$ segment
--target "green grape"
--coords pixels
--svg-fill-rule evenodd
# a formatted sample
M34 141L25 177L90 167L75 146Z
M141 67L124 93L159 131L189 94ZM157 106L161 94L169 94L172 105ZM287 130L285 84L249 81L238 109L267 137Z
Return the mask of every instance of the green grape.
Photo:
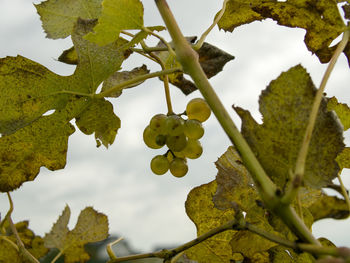
M170 166L170 172L171 172L173 176L177 177L181 177L185 176L188 171L188 168L186 160L182 158L175 158L171 161Z
M174 152L172 153L176 156L174 157L182 158L186 158L184 151L184 148L182 151L178 152ZM186 150L186 147L185 148Z
M166 133L172 136L176 136L182 134L184 129L184 120L180 117L176 115L169 115L165 121L165 127Z
M168 158L162 155L156 155L151 161L150 166L153 173L158 175L162 175L166 173L169 169L169 163Z
M168 117L164 114L158 114L156 115L155 115L151 118L150 123L149 125L152 130L159 134L164 134L165 132L165 121L167 118Z
M184 132L186 136L190 139L195 139L195 140L199 139L203 136L204 132L204 128L202 126L201 122L195 119L189 119L185 121Z
M151 129L149 125L145 128L145 129L143 133L143 139L146 145L150 148L154 149L158 149L162 147L162 145L158 145L156 142L156 137L159 135Z
M167 136L166 140L166 144L170 150L174 151L175 152L179 152L183 150L186 146L187 142L187 140L186 136L182 133L182 134L175 136Z
M190 140L192 139L188 140L187 144L184 150L183 151L184 155L188 158L192 159L196 159L200 157L203 151L203 149L200 142L197 140Z
M195 119L201 122L202 122L206 121L209 117L211 113L210 107L209 106L206 102L206 101L200 98L194 98L187 104L186 109L186 113L189 119Z
M166 136L162 134L160 134L156 136L155 140L156 144L160 146L164 146L166 142Z

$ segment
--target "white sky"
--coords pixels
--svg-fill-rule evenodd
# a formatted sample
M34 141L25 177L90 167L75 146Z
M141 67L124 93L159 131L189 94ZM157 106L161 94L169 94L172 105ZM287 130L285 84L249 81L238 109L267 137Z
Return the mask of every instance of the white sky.
M80 210L87 206L91 206L109 216L110 232L125 237L134 248L147 251L156 245L170 245L188 241L196 236L195 226L186 216L184 206L187 194L194 187L213 180L216 174L214 163L230 144L213 116L205 123L206 133L201 141L204 148L203 156L197 160L189 160L189 172L183 179L174 178L169 174L159 177L153 174L148 167L151 158L162 151L147 149L142 140L142 132L153 115L166 112L166 106L161 83L157 80L149 80L139 87L125 91L121 97L114 100L115 113L121 118L122 124L114 144L107 151L102 147L96 148L93 136L85 136L78 130L70 137L67 164L64 170L52 172L43 169L34 182L28 182L12 194L15 203L14 220L30 219L30 227L37 233L42 235L49 230L67 203L72 209L71 227L73 227ZM271 21L253 23L236 29L233 34L219 31L216 27L206 41L235 56L235 60L228 63L222 72L210 80L239 128L241 122L231 109L232 104L251 110L254 117L260 119L257 102L260 91L282 72L300 63L307 69L318 87L326 66L320 64L317 58L308 52L303 42L305 30L278 27ZM74 67L55 61L62 51L72 46L70 39L58 40L50 40L45 38L38 15L31 2L26 0L0 1L0 57L21 55L38 62L58 74L69 75L74 71ZM215 14L221 7L222 1L184 0L169 0L170 6L186 36L200 35L210 24ZM346 59L342 56L335 68L326 90L329 96L337 96L340 101L350 104L350 74ZM314 230L316 236L326 236L336 244L350 246L348 235L349 220L333 223L325 222L317 223ZM144 0L145 12L145 22L147 26L163 24L153 1ZM186 97L174 87L171 91L175 111L182 112L190 98L201 96L198 92ZM128 69L147 63L140 56L122 66ZM8 208L6 196L0 194L0 213L5 214ZM343 176L346 186L350 187L349 170ZM148 63L153 71L160 69L155 65ZM349 146L349 135L347 131L346 140Z

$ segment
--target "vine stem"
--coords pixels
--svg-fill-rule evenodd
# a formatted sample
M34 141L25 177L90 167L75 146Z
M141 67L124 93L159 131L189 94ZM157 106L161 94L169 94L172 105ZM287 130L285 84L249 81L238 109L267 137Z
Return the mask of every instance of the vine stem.
M164 76L165 75L181 71L182 69L178 67L176 68L168 69L160 71L142 75L134 78L130 80L123 82L117 85L112 88L98 94L93 95L94 98L102 98L108 96L112 94L116 91L129 86L143 81L154 77Z
M317 255L330 255L338 257L343 257L341 250L337 248L333 247L323 247L319 245L311 244L300 243L288 240L282 237L276 235L258 227L250 223L245 221L244 217L239 217L225 223L222 225L213 229L186 243L176 248L168 250L165 249L155 252L133 255L121 257L116 257L113 251L108 253L111 259L106 263L117 263L132 260L147 258L153 258L155 257L164 259L164 262L175 262L182 255L184 251L216 235L229 230L247 230L271 241L280 245L297 250L301 250L307 252ZM120 241L120 239L118 239L107 246L110 246Z
M144 254L140 254L128 256L117 258L113 258L107 262L110 263L116 263L125 261L146 258L156 257L158 258L169 259L174 257L180 253L202 242L211 237L220 233L228 230L232 230L236 228L239 228L240 224L239 223L236 219L234 219L216 228L212 229L204 234L176 248L169 250L161 250L157 252L146 253Z
M11 216L10 214L7 218L8 222L13 233L16 239L18 248L20 253L22 253L24 257L33 263L40 263L25 247L22 241L14 224L12 220ZM13 202L9 192L7 192L8 199L10 204L10 210L13 211Z
M338 58L345 48L349 40L350 32L350 28L349 26L343 34L342 40L339 43L332 57L324 74L319 88L317 91L312 107L309 118L308 124L306 129L301 147L299 151L295 167L294 176L292 179L291 184L284 197L282 201L285 203L291 203L295 197L298 193L299 186L300 186L303 180L305 169L305 165L312 134L316 121L320 105L327 82L334 67Z
M183 68L184 73L189 74L207 102L224 130L233 144L239 152L245 166L250 173L256 185L263 202L268 209L278 215L289 228L302 240L313 244L320 245L319 241L315 238L291 206L283 204L280 200L276 186L267 175L246 141L233 122L208 80L198 61L198 55L187 42L181 32L171 11L165 0L155 0L158 9L173 40L174 45L177 58Z

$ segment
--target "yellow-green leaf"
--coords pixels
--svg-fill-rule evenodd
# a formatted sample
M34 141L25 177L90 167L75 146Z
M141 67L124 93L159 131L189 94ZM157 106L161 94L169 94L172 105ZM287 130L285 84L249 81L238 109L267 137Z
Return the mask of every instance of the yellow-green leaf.
M102 6L101 5L102 0L86 0L82 1L70 0L48 0L36 5L35 6L39 14L42 21L42 25L46 33L48 38L56 39L59 38L64 38L72 34L74 25L78 18L85 19L95 19L99 17L101 13Z
M68 64L72 65L76 65L78 64L78 60L77 53L75 50L74 46L66 50L64 50L62 54L58 57L58 61Z
M224 211L217 209L212 201L212 197L215 193L216 189L216 180L195 188L189 193L185 204L186 208L186 213L195 224L197 228L197 234L198 236L234 218L235 211L231 210ZM233 235L236 231L230 230L219 234L201 243L186 251L186 255L191 259L195 260L201 263L213 263L230 262L230 260L238 260L243 258L238 254L232 255L231 248L229 242L232 239Z
M68 138L75 130L73 126L68 122L70 118L67 110L63 111L57 111L53 114L40 117L31 124L26 126L14 133L0 138L0 157L1 161L0 168L1 172L0 177L0 191L5 192L13 190L19 187L23 182L27 181L34 180L39 172L41 166L45 166L51 170L55 170L64 168L66 161L66 157Z
M335 196L329 196L323 193L312 205L308 208L311 213L312 214L315 221L327 218L340 219L344 219L348 217L349 217L349 208L345 200L337 197Z
M255 187L247 170L243 164L238 152L232 146L217 160L216 165L218 172L216 179L217 183L217 190L213 198L214 203L217 208L226 211L226 209L234 209L237 205L241 211L245 212L245 219L250 223L261 229L278 235L270 224L267 211L263 209L258 192L257 192ZM265 251L274 246L276 246L276 244L248 231L240 231L235 233L230 241L230 244L234 253L241 253L244 257L257 262L263 262L266 258Z
M122 62L128 57L130 53L127 49L127 41L121 38L114 42L102 47L85 39L83 36L92 31L92 29L96 23L96 20L86 20L78 19L72 39L77 55L79 63L75 73L75 77L84 82L78 84L83 87L85 84L91 93L95 92L100 83L116 71L120 69Z
M311 263L315 262L314 256L313 258L311 254L305 253L297 253L291 249L283 246L276 246L278 247L274 247L269 250L270 260L269 262L274 263Z
M150 71L148 70L146 65L142 65L141 67L137 67L135 68L130 71L126 71L116 72L103 82L102 90L100 91L104 92L116 87L120 84L124 82L132 79L139 76L144 75L149 73ZM112 94L108 95L108 97L118 97L122 94L122 90L127 88L131 88L136 86L142 83L143 81L131 85L120 88L114 90Z
M114 142L117 132L120 127L120 119L114 114L113 110L113 106L110 102L103 99L93 99L90 103L87 109L82 112L76 118L76 123L81 131L88 135L95 133L95 137L98 147L102 143L106 148Z
M44 238L45 243L44 243L47 248L57 248L61 250L65 249L65 239L69 231L68 226L69 221L71 213L68 205L66 205L66 206L61 215L60 215L58 219L51 229L50 233L46 234Z
M331 111L331 110L335 111L341 122L344 128L344 131L348 130L350 127L350 109L348 105L347 104L339 103L335 97L331 97L333 98L330 98L327 104L327 109Z
M333 40L337 38L345 29L345 25L339 12L336 1L330 0L301 0L297 1L293 0L282 1L264 0L232 0L228 2L226 10L218 25L222 29L227 30L232 32L237 26L259 20L270 18L276 21L281 25L291 27L297 27L305 29L306 33L304 41L307 47L312 53L316 53L322 63L328 62L333 54L334 48L329 47ZM349 61L349 52L345 51Z
M102 4L102 13L98 20L98 23L94 29L94 32L87 35L85 38L100 45L105 45L114 41L118 38L121 31L124 30L141 29L143 26L143 7L142 3L138 0L104 0Z
M50 233L45 235L45 244L52 248L56 247L61 251L65 259L64 263L84 262L88 261L90 257L83 248L88 243L100 241L106 239L108 236L108 220L106 215L99 213L91 207L88 207L81 211L76 225L73 230L69 231L66 226L69 220L70 213L67 205L65 210L54 225Z
M92 94L102 82L118 69L128 53L125 46L126 41L121 39L104 47L101 47L82 38L95 25L94 21L87 21L79 19L72 37L79 63L75 72L72 76L60 76L50 71L41 65L23 57L19 56L0 59L0 131L2 135L0 139L0 191L5 192L17 189L24 181L34 180L43 165L52 171L65 167L68 138L75 130L69 121L79 115L91 105L91 98L79 94ZM114 140L117 117L109 109L108 118L114 120L106 134L100 132L97 136L106 143L110 143ZM95 130L101 131L104 127L95 127Z
M252 118L249 112L237 107L235 109L242 119L242 132L248 143L254 152L267 173L278 186L283 189L290 176L290 172L295 169L295 162L301 146L312 105L315 97L316 90L309 75L303 67L298 65L281 74L277 79L271 82L267 89L263 91L259 99L260 111L263 117L263 123L259 124ZM323 98L318 115L310 144L306 162L305 170L304 183L309 186L315 188L320 188L330 183L337 175L339 171L339 167L335 159L344 148L343 137L343 130L335 115L327 110L327 103Z
M0 262L3 263L11 262L12 263L26 263L31 262L24 257L19 251L17 246L17 242L16 238L11 229L7 221L6 221L3 228L4 232L2 234L4 238L0 238ZM35 235L33 231L28 228L30 222L26 221L22 221L15 224L18 234L23 244L26 249L30 253L37 259L42 257L47 254L48 250L44 245L43 239L39 236Z
M346 168L350 168L350 147L345 147L342 152L337 156L336 160L341 169Z

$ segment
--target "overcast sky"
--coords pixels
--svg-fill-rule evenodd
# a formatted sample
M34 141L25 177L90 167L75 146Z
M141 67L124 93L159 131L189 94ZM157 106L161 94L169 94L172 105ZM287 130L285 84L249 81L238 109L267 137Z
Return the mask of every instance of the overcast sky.
M85 136L78 130L70 137L66 169L52 172L43 168L35 181L26 183L12 194L15 203L14 220L30 219L30 227L37 233L42 235L49 230L67 204L71 207L72 215L70 227L74 226L78 214L85 206L91 206L109 216L110 233L120 235L126 238L134 248L147 251L156 245L170 245L188 241L196 236L195 226L186 216L184 206L187 194L194 187L213 180L216 174L214 162L225 152L230 143L213 116L205 124L206 133L201 140L205 152L200 159L189 161L189 172L183 179L175 178L168 174L158 177L149 170L149 162L155 155L164 152L146 148L142 140L142 133L152 116L158 113L166 113L166 104L163 96L162 85L158 80L150 80L135 88L125 91L122 96L114 100L115 111L122 121L122 126L113 145L107 151L104 147L96 148L93 136ZM232 33L226 33L215 28L206 41L237 57L228 63L220 74L210 80L236 123L240 127L240 121L231 109L232 104L251 110L254 117L260 121L257 102L260 91L282 72L300 63L309 71L317 87L327 66L319 64L317 57L308 52L303 42L305 30L284 28L271 21L257 22L238 28ZM74 67L55 61L61 52L71 46L71 39L57 40L46 39L40 20L32 3L27 0L0 0L0 57L21 55L38 62L58 74L69 75L73 73ZM169 4L185 35L189 36L200 35L211 23L213 17L221 7L222 1L184 0L169 0ZM326 91L329 96L336 96L343 102L350 104L350 94L349 90L350 74L345 56L341 56L330 79ZM347 230L349 225L348 220L330 224L327 220L316 224L314 230L315 236L326 236L336 244L350 246ZM163 25L162 21L153 1L144 0L146 26ZM175 112L183 112L187 103L191 98L200 96L198 90L187 97L173 87L171 93ZM147 62L141 57L136 57L122 65L125 70L147 63L152 71L160 70L158 66ZM8 203L5 195L0 195L0 213L5 214L8 208ZM350 187L349 170L345 170L343 176L345 184ZM349 146L349 131L346 135L346 141Z

